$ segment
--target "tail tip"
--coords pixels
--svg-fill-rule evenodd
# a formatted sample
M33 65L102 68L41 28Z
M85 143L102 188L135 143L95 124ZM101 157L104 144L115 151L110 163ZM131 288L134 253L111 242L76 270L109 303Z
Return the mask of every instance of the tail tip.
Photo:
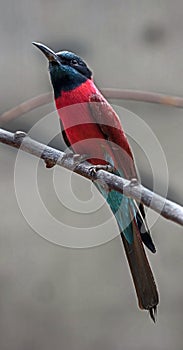
M157 317L157 306L154 306L150 308L149 311L150 316L154 323L156 323Z

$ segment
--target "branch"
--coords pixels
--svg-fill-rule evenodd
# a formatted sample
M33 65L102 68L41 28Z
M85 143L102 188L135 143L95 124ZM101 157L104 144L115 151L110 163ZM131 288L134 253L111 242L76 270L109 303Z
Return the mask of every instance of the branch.
M105 96L106 98L110 99L129 100L143 102L153 103L165 105L175 107L183 108L183 98L181 97L173 96L164 94L149 92L137 91L133 90L111 89L101 89L101 91ZM42 106L52 102L53 98L52 93L46 93L33 98L32 98L9 110L0 115L0 125L2 125L6 122L13 120L30 111L34 109Z
M69 156L58 150L45 145L34 140L21 131L17 131L16 133L11 133L0 128L0 142L22 150L44 160L46 164L46 166L50 168L56 164L83 176L93 181L99 181L112 189L124 194L137 200L141 200L141 202L166 218L183 226L183 207L154 193L140 184L135 178L130 181L103 170L98 170L97 172L91 171L91 165L86 162L79 163L81 160L81 156L74 154Z
M5 123L15 119L32 110L36 108L40 107L49 103L52 101L52 94L50 93L46 93L30 99L7 111L0 115L0 125L2 125Z

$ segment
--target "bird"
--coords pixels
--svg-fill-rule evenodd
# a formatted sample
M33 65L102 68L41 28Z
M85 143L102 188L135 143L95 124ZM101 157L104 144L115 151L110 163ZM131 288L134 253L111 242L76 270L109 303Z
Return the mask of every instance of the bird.
M120 120L117 114L109 103L101 93L94 82L92 71L84 60L73 52L67 51L54 52L53 50L41 43L37 42L32 43L48 58L50 79L53 88L55 105L57 110L60 121L62 134L66 144L74 153L87 155L87 160L94 169L101 166L110 166L114 174L129 180L135 179L139 179L133 154ZM157 306L159 303L159 296L155 280L144 248L144 244L152 253L156 253L156 249L150 234L146 218L145 210L142 202L127 197L123 194L109 188L97 182L95 185L105 199L116 219L129 266L137 297L139 308L148 311L152 320L155 322L157 313Z

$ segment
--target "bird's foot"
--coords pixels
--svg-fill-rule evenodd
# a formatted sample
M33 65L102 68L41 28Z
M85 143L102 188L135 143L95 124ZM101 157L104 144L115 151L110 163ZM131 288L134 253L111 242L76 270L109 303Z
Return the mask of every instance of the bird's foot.
M97 172L97 171L102 170L109 172L112 172L110 173L114 172L115 168L108 164L106 165L95 165L90 167L89 172L90 170L90 175L93 176L95 176Z

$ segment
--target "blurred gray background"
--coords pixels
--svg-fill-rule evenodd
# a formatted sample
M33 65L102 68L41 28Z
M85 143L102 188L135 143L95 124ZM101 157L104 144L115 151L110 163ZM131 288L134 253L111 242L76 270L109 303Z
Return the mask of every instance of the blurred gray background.
M181 350L183 339L183 274L182 270L183 258L183 229L178 226L159 217L151 231L158 250L156 255L149 254L160 292L160 303L157 323L153 325L146 312L139 311L129 273L119 237L99 246L88 249L69 249L52 244L36 234L23 217L16 200L14 184L14 167L17 152L7 146L0 145L1 182L0 189L0 349L10 350L39 349L118 350L154 349ZM156 91L172 94L183 95L183 23L182 19L183 2L179 0L129 0L97 1L31 0L1 0L0 17L0 32L1 54L0 58L1 94L0 114L31 97L51 90L47 72L47 63L43 56L31 45L31 41L41 41L55 50L68 49L76 52L85 58L95 73L95 79L99 87L125 88ZM121 105L137 114L147 123L158 139L166 156L169 174L169 198L183 205L182 165L183 129L183 110L164 106L123 101ZM48 171L41 162L38 167L38 182L41 196L45 204L56 217L72 225L82 226L83 216L64 210L55 193L52 184L52 170ZM27 114L3 126L9 130L23 130L27 131L46 115L54 109L54 105L50 104ZM152 172L142 151L132 142L143 184L152 187ZM73 189L80 200L85 201L91 195L90 186L86 184L86 193L82 180L73 180ZM34 166L33 157L25 155L24 163L21 164L22 186L29 188L25 168ZM48 131L43 125L41 132L34 134L37 140L43 141ZM65 185L64 171L60 168L60 192ZM161 170L157 181L161 185L164 181ZM156 169L161 169L162 165L157 162ZM25 199L29 206L29 194ZM34 204L30 201L30 213ZM52 143L59 146L58 140ZM117 227L113 224L114 232Z

